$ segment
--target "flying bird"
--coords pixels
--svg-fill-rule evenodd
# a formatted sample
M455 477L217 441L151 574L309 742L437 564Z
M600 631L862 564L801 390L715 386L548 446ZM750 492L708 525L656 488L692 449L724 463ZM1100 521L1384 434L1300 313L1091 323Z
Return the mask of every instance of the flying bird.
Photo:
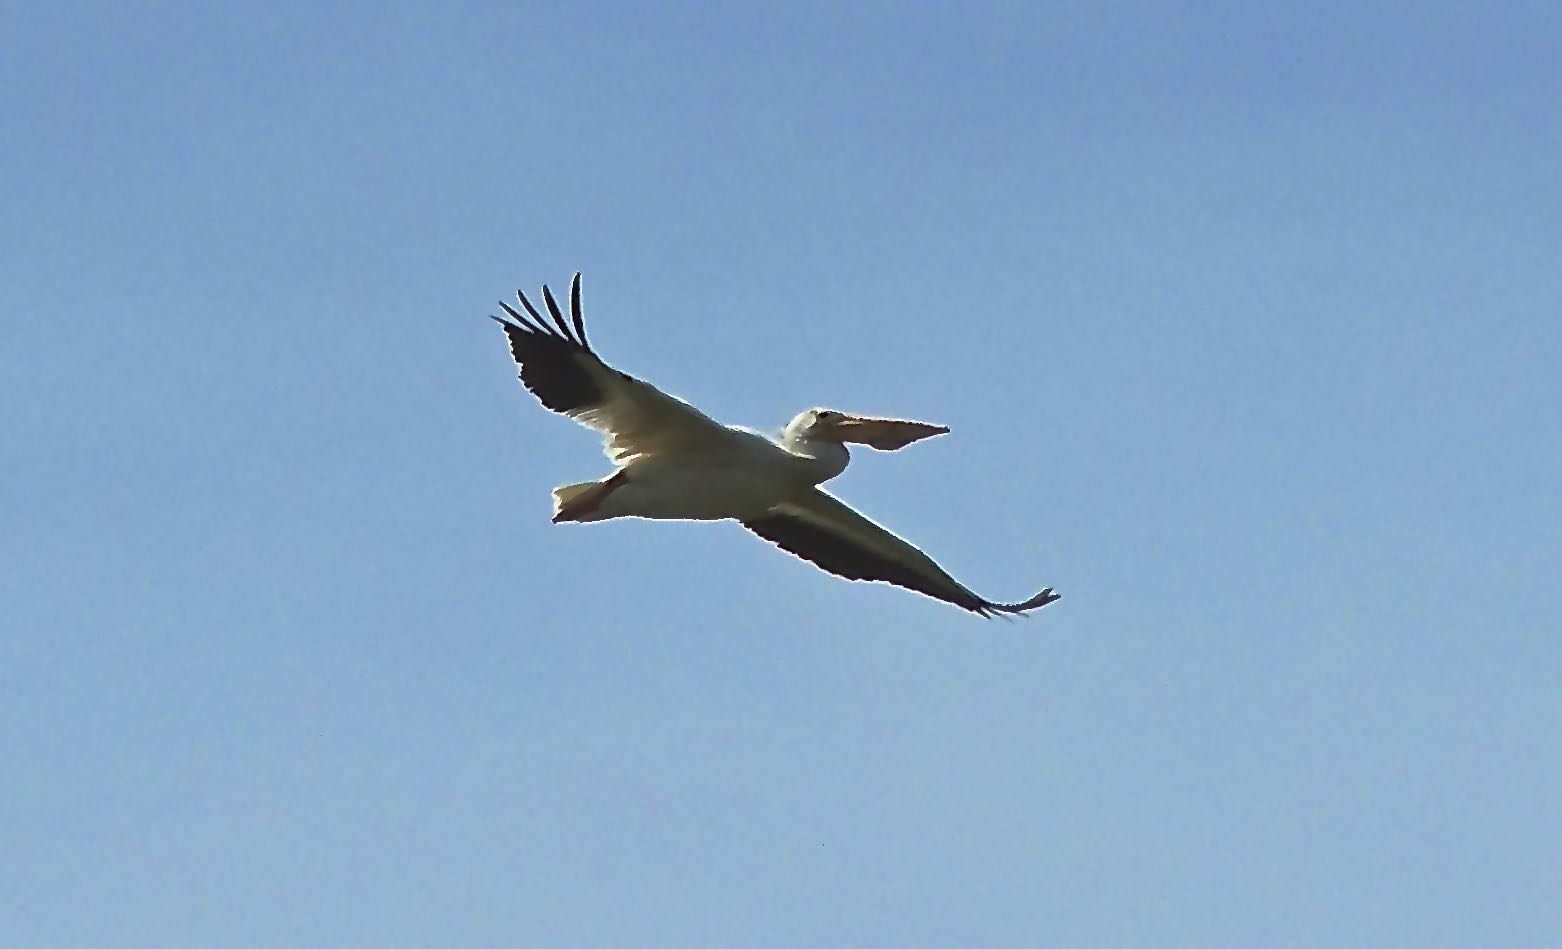
M589 344L582 315L579 273L572 281L568 320L547 285L541 287L546 319L520 290L516 295L524 313L501 301L506 318L492 316L503 328L522 383L547 408L601 433L614 471L602 479L555 487L553 522L591 522L620 517L683 520L735 520L759 537L825 570L849 579L883 581L932 597L984 616L1024 613L1060 598L1050 587L1020 603L998 603L979 596L953 578L922 551L818 488L849 464L848 442L890 452L949 430L944 426L915 421L869 417L816 407L797 414L774 439L745 428L720 424L693 406L605 363Z

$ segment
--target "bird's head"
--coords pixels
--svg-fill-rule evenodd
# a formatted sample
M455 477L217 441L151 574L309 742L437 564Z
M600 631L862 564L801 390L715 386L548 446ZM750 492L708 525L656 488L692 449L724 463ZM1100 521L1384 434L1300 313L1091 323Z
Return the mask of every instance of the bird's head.
M824 408L814 408L798 414L786 427L787 438L802 440L815 439L840 443L861 443L882 451L896 450L919 440L948 432L948 427L921 422L854 415Z

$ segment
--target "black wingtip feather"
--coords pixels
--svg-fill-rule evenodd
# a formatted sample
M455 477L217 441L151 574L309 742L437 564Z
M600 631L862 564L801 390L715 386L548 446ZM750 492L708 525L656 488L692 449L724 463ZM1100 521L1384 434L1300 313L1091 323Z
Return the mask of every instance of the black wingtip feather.
M503 301L498 303L514 322L499 321L529 334L542 335L560 340L592 355L596 354L587 340L580 297L580 274L576 273L572 282L570 319L567 323L560 307L549 286L542 286L543 298L549 314L546 318L521 290L515 291L516 298L524 309L525 316Z
M512 307L503 301L499 301L499 305L514 322L507 321L495 316L489 316L509 328L518 328L530 332L535 332L534 325Z
M578 271L572 279L571 292L571 318L578 339L584 348L590 351L590 346L586 336L583 319L583 314L581 300L581 275Z
M501 302L507 311L514 315L516 319L529 329L535 332L550 333L546 321L521 290L516 290L517 298L531 318L529 321L523 318L511 308Z
M544 300L554 323L565 338L578 344L580 341L575 338L564 318L562 311L548 286L543 284L542 291Z
M1005 615L1026 615L1031 611L1045 606L1060 599L1061 595L1055 592L1049 587L1044 589L1028 600L1019 603L1007 604L988 602L984 605L992 614Z
M557 303L549 289L544 285L543 293L551 318L545 318L521 290L515 293L525 315L503 301L498 304L510 319L489 315L504 328L522 383L549 410L568 413L600 404L605 394L594 377L590 365L602 366L601 362L564 320ZM576 322L583 327L583 321L577 310L574 315ZM590 357L589 362L581 362L580 356Z

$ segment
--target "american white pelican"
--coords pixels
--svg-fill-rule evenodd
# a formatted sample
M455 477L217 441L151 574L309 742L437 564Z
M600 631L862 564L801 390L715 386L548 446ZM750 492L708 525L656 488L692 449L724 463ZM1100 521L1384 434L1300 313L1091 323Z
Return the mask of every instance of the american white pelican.
M707 520L732 519L778 547L847 579L884 581L933 597L982 615L1023 613L1060 598L1049 588L1019 603L997 603L981 597L955 580L923 552L817 488L846 469L849 457L845 442L862 443L881 450L894 450L949 430L929 423L858 416L816 407L796 415L775 440L745 428L721 425L689 404L605 364L588 343L581 311L580 274L572 281L568 322L547 285L541 291L552 325L519 290L516 295L526 315L501 302L508 320L495 316L505 331L521 381L545 407L602 433L614 473L602 479L554 488L554 522L588 522L620 517Z

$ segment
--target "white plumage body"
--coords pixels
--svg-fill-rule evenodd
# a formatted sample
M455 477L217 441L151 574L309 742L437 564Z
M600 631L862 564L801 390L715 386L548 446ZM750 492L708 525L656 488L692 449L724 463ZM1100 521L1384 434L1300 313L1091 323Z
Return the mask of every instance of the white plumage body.
M682 520L746 519L761 516L775 505L821 482L828 469L821 469L813 460L797 456L758 433L728 427L731 438L725 445L669 454L640 451L617 472L623 475L623 483L605 497L599 507L575 519L582 521L596 521L619 517ZM554 489L556 513L581 492L606 483L600 480Z

